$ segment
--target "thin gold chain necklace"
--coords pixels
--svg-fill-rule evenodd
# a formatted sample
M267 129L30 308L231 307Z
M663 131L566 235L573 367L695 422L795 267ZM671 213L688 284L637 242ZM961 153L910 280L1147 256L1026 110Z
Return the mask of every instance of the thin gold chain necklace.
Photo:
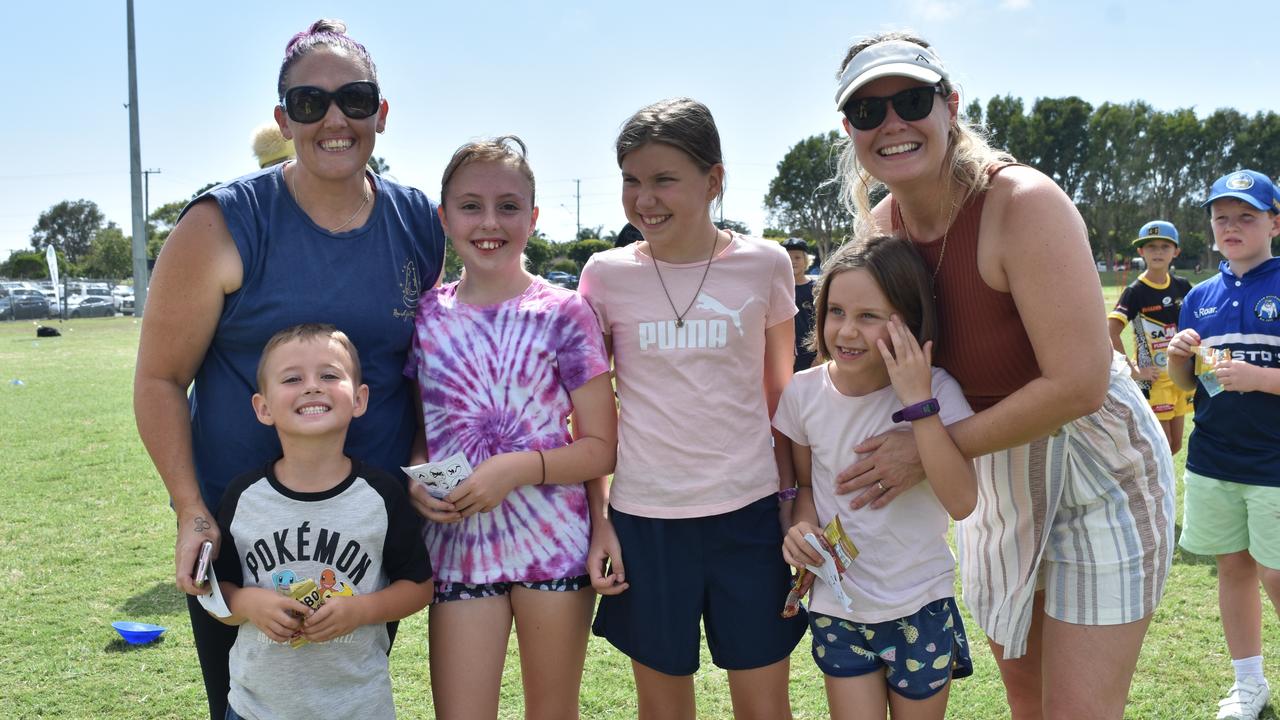
M353 214L343 223L335 227L327 229L328 232L334 233L350 225L365 207L368 203L370 198L370 193L368 185L367 178L362 176L362 201ZM296 203L305 215L306 211L302 204L297 183L295 178L292 183L291 189Z
M663 291L673 312L676 316L676 328L682 328L684 324L684 319L690 311L697 299L708 275L710 266L714 257L719 237L719 230L717 230L711 245L711 250L704 268L704 273L692 298L683 313L678 311L672 299L658 266L659 262L654 251L653 244L649 243L648 250Z
M948 216L946 228L942 237L939 257L931 275L930 284L936 301L936 280L945 258L945 253L950 230L956 215L958 204L953 202ZM915 244L910 235L901 207L901 203L894 202L898 222L901 226L904 237L914 245Z

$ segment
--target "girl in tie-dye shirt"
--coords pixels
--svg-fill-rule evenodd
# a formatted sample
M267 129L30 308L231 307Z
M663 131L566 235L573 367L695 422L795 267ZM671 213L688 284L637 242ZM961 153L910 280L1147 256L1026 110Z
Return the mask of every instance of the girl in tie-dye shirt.
M423 534L436 573L436 597L430 611L430 669L435 708L441 718L467 713L495 717L510 628L516 622L524 683L527 716L576 717L593 595L586 564L590 544L596 543L606 557L617 556L617 543L604 516L604 476L612 472L616 449L616 411L602 338L592 309L575 292L550 285L524 270L521 256L537 220L533 177L520 139L506 137L467 144L458 150L444 173L440 219L465 268L463 279L426 294L419 303L415 341L405 373L417 380L421 395L426 452L415 452L414 463L464 454L475 471L441 501L413 482L412 503L429 521Z

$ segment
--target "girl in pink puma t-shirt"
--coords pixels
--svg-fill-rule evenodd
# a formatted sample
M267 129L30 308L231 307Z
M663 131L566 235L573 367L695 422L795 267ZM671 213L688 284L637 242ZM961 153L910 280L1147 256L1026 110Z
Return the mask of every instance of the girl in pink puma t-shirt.
M706 106L683 97L640 109L624 126L617 143L625 215L643 233L643 241L595 255L583 270L580 289L597 314L614 361L620 408L618 463L610 490L610 519L621 547L621 560L606 568L599 552L588 557L589 570L603 598L593 630L632 658L641 716L688 717L694 713L692 674L698 667L700 623L704 623L713 661L728 671L734 705L768 717L789 717L788 658L805 627L781 616L790 573L782 560L777 491L794 484L788 455L781 467L772 449L770 416L792 372L794 285L789 257L778 244L717 229L710 209L722 193L724 176L718 132Z

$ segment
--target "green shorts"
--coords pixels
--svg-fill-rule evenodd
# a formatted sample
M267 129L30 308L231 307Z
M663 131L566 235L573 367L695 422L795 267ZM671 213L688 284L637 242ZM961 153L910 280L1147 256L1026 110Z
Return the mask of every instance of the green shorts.
M1189 552L1202 555L1222 555L1247 550L1255 561L1268 568L1280 570L1280 488L1246 484L1209 478L1187 470L1185 474L1184 519L1179 545Z

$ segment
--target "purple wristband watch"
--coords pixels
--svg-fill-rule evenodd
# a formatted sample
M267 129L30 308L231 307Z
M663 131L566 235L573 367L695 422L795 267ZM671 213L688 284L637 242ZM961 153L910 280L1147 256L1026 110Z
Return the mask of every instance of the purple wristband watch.
M891 417L893 422L913 421L925 418L939 413L940 407L938 400L935 398L928 399L905 407L903 409L893 413Z

